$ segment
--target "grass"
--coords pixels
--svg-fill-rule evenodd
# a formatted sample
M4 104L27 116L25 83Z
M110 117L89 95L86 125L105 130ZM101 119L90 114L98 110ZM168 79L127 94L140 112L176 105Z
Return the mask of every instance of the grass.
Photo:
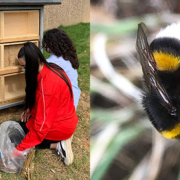
M34 162L35 164L35 171L33 176L33 180L79 180L85 180L90 179L90 136L90 127L89 123L90 119L90 97L89 93L90 81L90 42L89 38L90 34L90 23L80 23L73 26L63 27L59 27L65 30L72 40L76 47L78 58L79 58L80 66L78 70L78 74L79 86L81 90L81 95L77 110L79 121L73 140L73 152L75 157L74 162L71 166L67 167L59 158L56 154L56 152L51 150L37 150L36 153ZM14 107L1 111L1 116L0 123L11 119L16 120L20 120L20 115L22 112L22 107ZM0 179L7 180L11 179L16 180L23 179L17 174L6 174L0 171ZM45 58L48 58L50 54L44 51Z

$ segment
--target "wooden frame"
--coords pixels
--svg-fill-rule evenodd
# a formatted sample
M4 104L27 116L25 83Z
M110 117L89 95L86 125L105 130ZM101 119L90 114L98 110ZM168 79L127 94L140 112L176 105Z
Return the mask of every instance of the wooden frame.
M4 78L0 76L0 103L4 98L4 86L3 88L4 82Z
M18 66L14 66L12 65L8 67L4 67L4 59L5 55L1 55L4 54L4 49L3 45L7 45L10 44L14 46L14 45L23 43L26 41L36 41L41 48L40 48L42 52L42 50L43 26L44 10L44 6L42 5L35 4L40 1L42 4L41 0L38 1L34 0L21 0L23 1L20 6L19 4L19 0L15 0L5 1L3 0L4 5L9 2L13 4L13 6L0 6L0 62L0 110L3 109L22 104L24 100L24 98L23 94L18 91L17 96L9 95L6 91L5 85L7 85L9 81L13 81L13 76L19 73L21 74L22 72L22 67ZM28 29L28 25L33 27L32 31L30 32L26 31L27 32L26 34L24 28ZM23 12L27 20L25 20L25 18L20 17L20 19L19 20L17 14L19 14L23 15ZM28 17L31 17L27 15L32 15L32 17L34 13L34 17L29 19L31 21L29 24ZM12 19L10 18L11 15L14 19L14 21L10 21ZM52 0L51 2L57 1L61 1L59 0ZM9 28L9 33L7 30L6 32L8 26ZM44 0L49 3L50 1L48 0ZM16 15L17 19L13 17ZM31 3L29 4L28 6L27 2ZM34 5L32 7L30 4ZM15 29L15 32L12 31ZM22 22L19 21L22 20ZM15 26L14 28L12 27ZM7 34L10 33L9 35Z
M22 72L22 68L23 69L19 64L16 59L18 53L21 47L23 47L23 44L26 42L14 42L16 43L12 43L0 44L0 75L5 74L18 72ZM32 42L37 46L39 46L39 42L37 41L30 41Z
M0 43L18 41L22 41L27 40L38 39L40 38L39 33L40 35L39 28L39 21L40 17L39 10L28 10L26 11L0 11L0 17L1 21L0 26Z
M47 5L53 4L51 5L56 4L61 4L61 0L0 0L0 4L3 5L34 5L32 6L37 5L44 5L49 4Z
M4 104L8 101L18 99L24 99L25 95L25 76L23 72L19 73L17 73L5 75L0 76L0 104L4 103Z

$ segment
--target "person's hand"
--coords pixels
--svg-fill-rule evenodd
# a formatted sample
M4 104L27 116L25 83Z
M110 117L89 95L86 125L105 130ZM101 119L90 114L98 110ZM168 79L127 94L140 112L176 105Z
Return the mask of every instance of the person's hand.
M15 158L22 157L23 155L20 150L19 152L15 147L9 155L9 157L10 159Z
M21 115L21 122L27 122L29 119L31 115L30 110L28 109L24 111Z

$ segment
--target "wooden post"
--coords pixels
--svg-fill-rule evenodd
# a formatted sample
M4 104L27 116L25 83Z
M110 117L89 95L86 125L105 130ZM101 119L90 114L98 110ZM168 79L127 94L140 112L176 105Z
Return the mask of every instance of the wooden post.
M0 57L0 62L1 60L0 65L1 63L0 67L1 66L0 68L1 70L4 69L4 45L2 43L0 46L0 54L1 52Z
M2 12L4 11L0 12L1 14L1 19L0 17L1 20L0 25L1 31L0 29L1 35L1 39L0 43L4 37L4 12Z
M0 91L1 95L1 101L4 101L5 97L4 88L4 77L2 76L0 77L1 79L0 78L1 82L0 81L1 84L0 89L1 93Z

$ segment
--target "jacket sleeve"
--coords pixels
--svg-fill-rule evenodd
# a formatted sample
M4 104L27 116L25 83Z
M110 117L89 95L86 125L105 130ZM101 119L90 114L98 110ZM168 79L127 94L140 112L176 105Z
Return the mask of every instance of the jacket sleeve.
M33 127L30 128L28 133L26 136L16 148L20 151L24 151L25 149L33 147L41 143L46 136L50 129L57 111L58 105L59 102L57 98L52 95L45 95L42 93L40 93L36 100L35 109L36 107L36 113L35 117L30 117L33 118L33 123L34 121Z

